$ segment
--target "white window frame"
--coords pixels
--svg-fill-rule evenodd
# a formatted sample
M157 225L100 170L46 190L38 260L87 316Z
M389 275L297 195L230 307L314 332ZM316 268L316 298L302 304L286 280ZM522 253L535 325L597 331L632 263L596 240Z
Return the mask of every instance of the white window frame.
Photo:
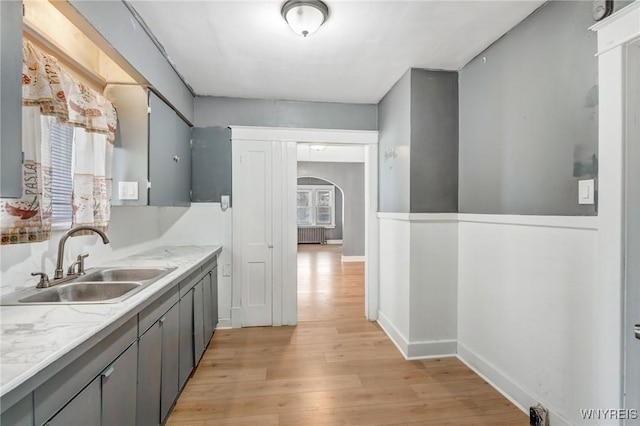
M311 224L297 224L298 227L304 227L321 226L328 229L334 228L336 227L335 206L335 185L297 185L297 191L311 192L311 207L310 205L311 213ZM331 210L331 224L317 224L317 215L316 211L317 207L317 191L329 191L331 200L330 204Z

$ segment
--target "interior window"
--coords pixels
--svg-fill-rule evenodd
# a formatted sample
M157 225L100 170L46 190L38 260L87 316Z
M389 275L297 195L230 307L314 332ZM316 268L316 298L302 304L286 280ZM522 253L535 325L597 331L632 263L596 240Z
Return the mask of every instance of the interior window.
M297 192L297 222L298 226L316 226L335 227L335 186L319 185L315 186L309 185L299 185Z

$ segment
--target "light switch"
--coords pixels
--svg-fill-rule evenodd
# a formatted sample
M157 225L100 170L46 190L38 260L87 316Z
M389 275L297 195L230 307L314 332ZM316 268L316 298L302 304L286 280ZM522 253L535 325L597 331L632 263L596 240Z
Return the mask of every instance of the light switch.
M595 182L593 178L589 180L580 180L578 183L578 188L579 196L578 198L579 204L594 204L594 190Z
M118 193L120 200L139 200L138 191L138 182L119 182Z

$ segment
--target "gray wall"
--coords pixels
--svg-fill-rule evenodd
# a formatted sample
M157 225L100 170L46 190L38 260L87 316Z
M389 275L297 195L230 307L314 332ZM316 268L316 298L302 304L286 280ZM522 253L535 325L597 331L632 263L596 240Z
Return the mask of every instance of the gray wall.
M192 202L220 202L221 195L231 195L232 184L231 180L232 174L232 150L230 138L230 129L226 127L209 127L205 128L193 127L192 132Z
M93 40L109 54L116 52L128 63L126 65L114 58L120 65L125 65L125 69L133 69L161 94L188 122L193 123L194 115L194 100L192 94L151 39L136 20L124 3L120 1L100 0L89 1L83 0L69 0L69 2L53 2L59 8L81 29L89 36L97 30L107 43Z
M379 187L378 191L379 197L379 212L410 212L410 153L411 131L411 70L408 70L383 98L378 107L379 133Z
M593 215L597 212L593 205L577 205L577 179L594 177L592 158L597 152L597 118L598 108L596 35L587 29L593 22L591 14L592 2L574 2L552 1L528 18L463 68L460 73L460 120L459 201L460 211L466 213L563 215Z
M335 197L334 206L335 204L335 228L327 228L325 231L326 240L343 240L343 197L342 192L339 187L337 187L330 182L322 179L306 177L304 177L297 180L298 185L330 185L334 187Z
M410 212L418 213L458 212L458 72L431 71L419 69L411 69L411 111L410 184Z
M334 183L343 190L344 204L343 249L343 256L365 256L365 234L364 219L365 215L364 200L365 191L364 186L364 163L344 163L298 162L298 176L316 177Z
M377 130L377 106L370 104L354 104L307 102L272 100L230 98L221 97L195 97L195 126L204 127L237 125L256 126L342 129L355 130Z
M458 74L454 72L409 69L384 97L379 105L379 211L386 212L457 212L458 202Z

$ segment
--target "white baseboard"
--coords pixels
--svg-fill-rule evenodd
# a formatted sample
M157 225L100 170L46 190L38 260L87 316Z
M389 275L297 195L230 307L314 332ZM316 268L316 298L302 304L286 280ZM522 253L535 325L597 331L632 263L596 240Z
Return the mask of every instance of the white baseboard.
M327 239L326 244L330 244L339 245L343 244L343 240L339 240L335 239L337 240L328 240Z
M232 327L232 323L230 318L226 318L224 319L219 319L216 329L231 329Z
M402 335L382 312L378 309L378 317L377 322L383 330L405 358L407 358L408 347L408 343L406 338Z
M443 340L441 341L428 341L410 342L408 346L408 356L406 356L406 360L414 360L434 358L455 357L457 354L457 340Z
M413 360L434 358L451 357L456 356L457 344L457 340L432 341L410 342L397 329L382 312L378 310L378 317L377 321L380 326L404 357L408 360Z
M242 326L242 308L240 307L232 307L231 310L231 327L234 328L241 328Z
M342 262L361 262L365 261L365 256L342 256Z
M572 424L550 408L546 404L515 383L499 370L479 356L475 354L460 343L458 343L457 353L457 357L472 370L486 381L512 403L526 414L529 414L529 407L541 403L549 410L549 416L550 424L556 426L569 426Z

